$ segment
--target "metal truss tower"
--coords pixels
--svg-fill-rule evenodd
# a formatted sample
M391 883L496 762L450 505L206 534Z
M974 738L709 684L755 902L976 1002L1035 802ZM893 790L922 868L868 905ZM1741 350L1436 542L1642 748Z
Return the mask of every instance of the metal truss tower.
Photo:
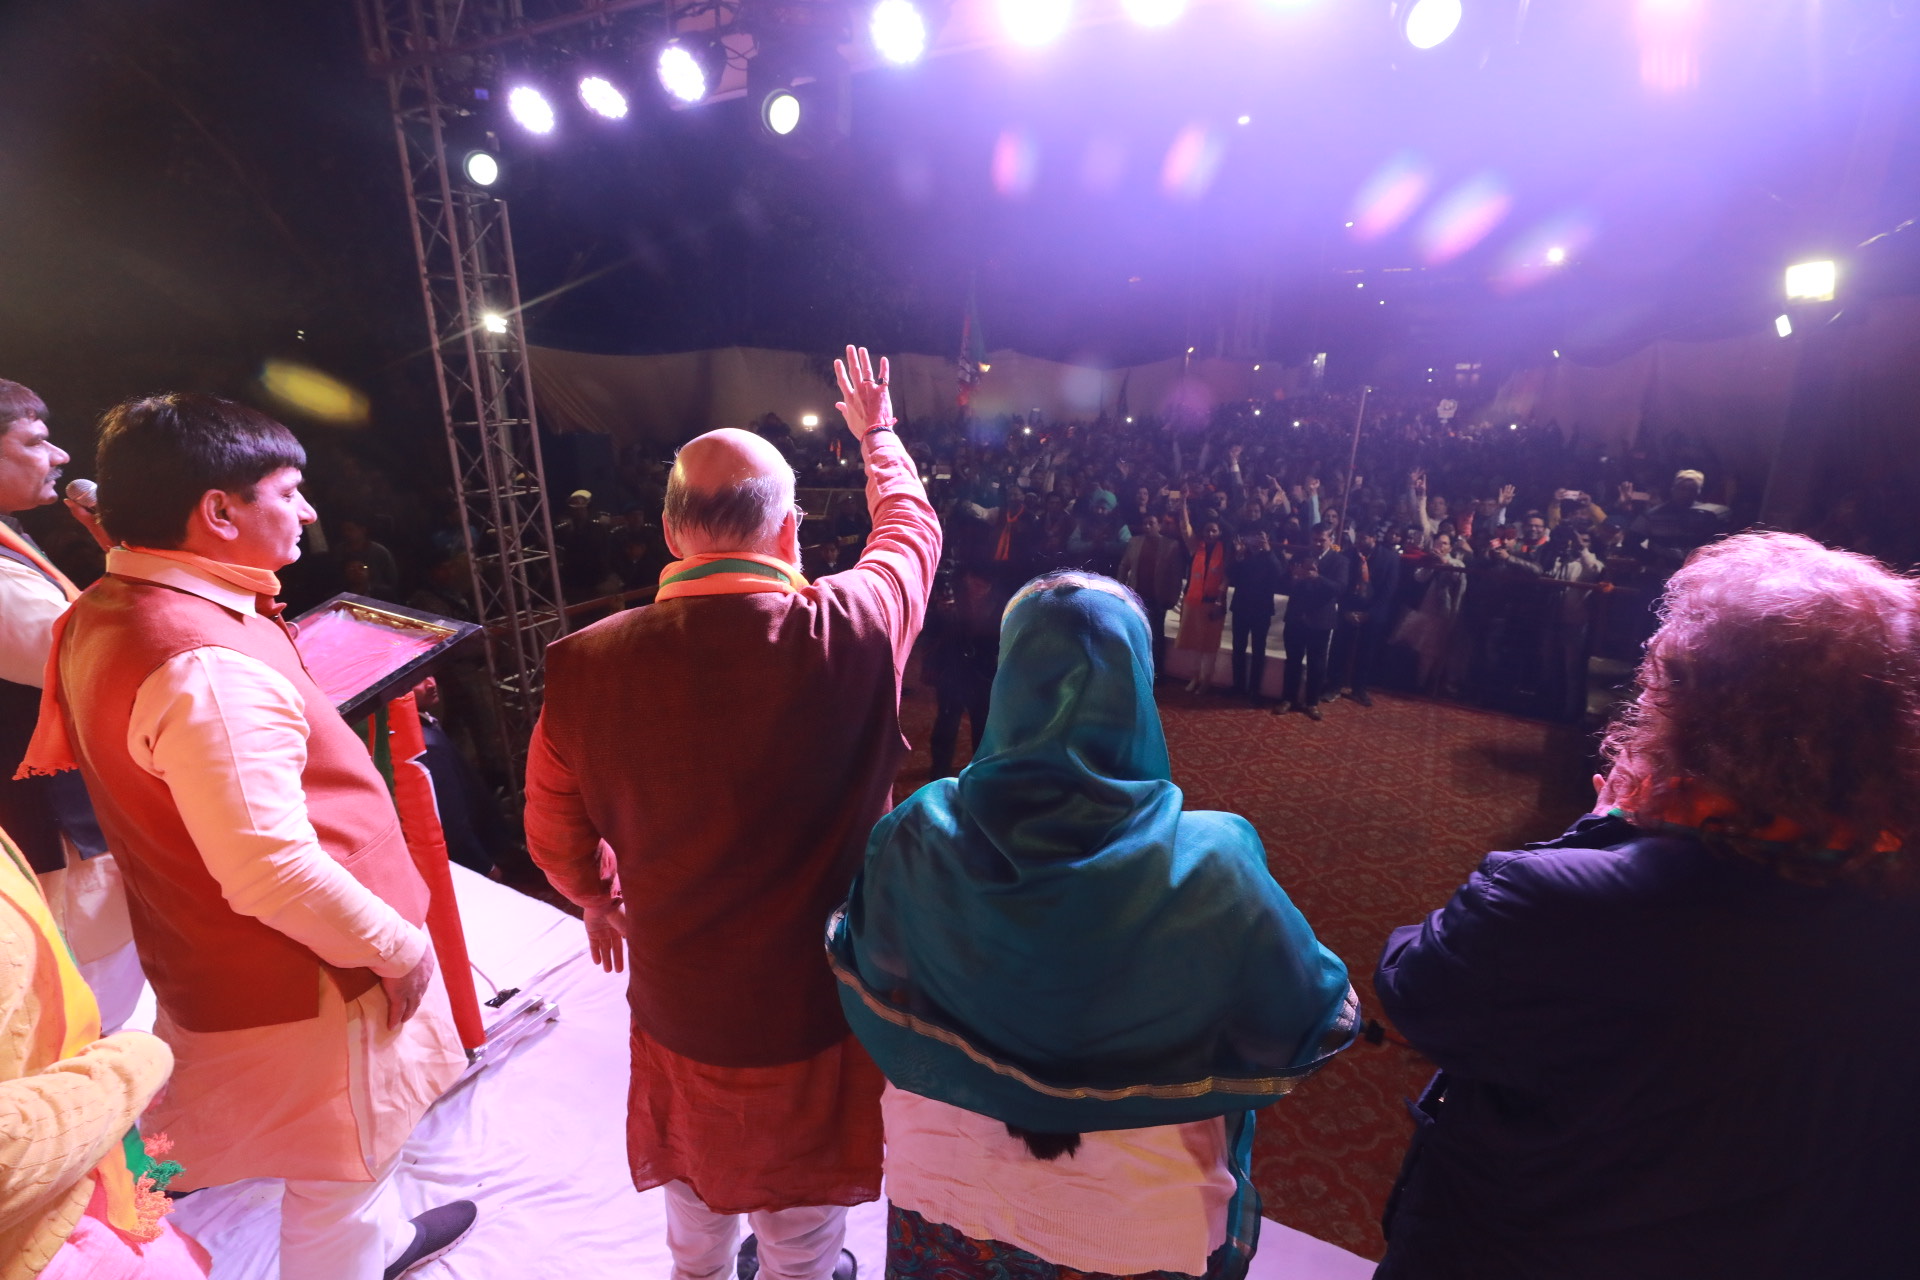
M511 785L521 786L526 748L541 703L544 647L567 631L506 202L464 186L449 159L448 134L462 115L442 79L472 45L499 41L524 23L520 0L358 0L369 65L386 79L430 336L431 353L480 622L488 628L488 665Z

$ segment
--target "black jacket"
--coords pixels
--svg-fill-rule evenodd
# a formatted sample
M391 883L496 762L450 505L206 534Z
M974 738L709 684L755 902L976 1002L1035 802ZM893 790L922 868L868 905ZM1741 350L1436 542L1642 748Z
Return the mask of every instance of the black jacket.
M1588 817L1555 841L1490 855L1442 911L1391 935L1374 980L1382 1006L1402 1036L1441 1069L1388 1214L1389 1249L1377 1280L1698 1280L1709 1275L1755 1280L1879 1280L1916 1274L1912 1216L1920 1188L1920 900L1792 883L1757 863L1712 850L1693 834L1650 832L1613 817Z

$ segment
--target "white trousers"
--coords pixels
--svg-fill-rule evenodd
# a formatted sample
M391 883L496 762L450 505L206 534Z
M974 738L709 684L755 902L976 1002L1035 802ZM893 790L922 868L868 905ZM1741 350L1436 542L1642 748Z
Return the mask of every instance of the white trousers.
M283 1194L280 1239L280 1280L381 1280L386 1267L413 1241L413 1228L401 1205L394 1175L397 1157L373 1183L287 1180Z
M759 1274L766 1280L830 1280L843 1245L847 1208L840 1206L808 1206L746 1215L758 1240ZM708 1208L686 1184L676 1181L665 1183L667 1234L673 1261L672 1280L731 1280L735 1272L739 1215L719 1214Z

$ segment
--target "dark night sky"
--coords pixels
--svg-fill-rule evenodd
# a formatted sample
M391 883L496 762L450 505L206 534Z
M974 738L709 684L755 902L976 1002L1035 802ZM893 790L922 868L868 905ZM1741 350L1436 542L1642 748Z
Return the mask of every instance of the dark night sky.
M1823 28L1803 22L1811 0L1745 0L1710 32L1700 89L1668 100L1642 93L1621 5L1536 4L1522 42L1477 71L1457 61L1429 71L1400 64L1389 32L1347 4L1286 28L1227 7L1197 11L1179 32L1089 29L1040 59L984 52L857 78L852 142L824 159L799 160L759 142L745 102L671 114L644 105L620 128L588 130L572 122L541 152L516 155L514 213L525 297L555 295L528 314L536 341L603 351L672 350L735 342L824 350L850 336L892 349L954 350L968 279L977 277L988 340L1043 355L1119 361L1161 357L1208 336L1239 281L1263 272L1275 286L1271 358L1331 350L1524 351L1551 342L1606 353L1664 334L1735 333L1769 318L1783 261L1807 248L1856 242L1920 211L1913 4L1880 0L1825 4ZM267 356L298 356L366 388L397 452L434 448L421 321L383 92L362 70L350 0L18 0L0 11L0 370L43 390L67 432L122 395L174 385L241 392ZM1421 260L1414 220L1368 245L1342 229L1367 178L1399 154L1432 177L1428 202L1478 174L1509 192L1512 208L1483 244L1442 267ZM1487 283L1530 233L1559 224L1591 231L1577 261L1549 283L1505 297ZM1198 199L1162 190L1162 161L1176 134L1196 125L1227 143L1215 179ZM1016 197L995 190L992 155L1003 134L1025 140L1033 181ZM1884 177L1847 181L1863 125L1889 129ZM1385 278L1369 312L1338 271L1423 268ZM1119 156L1109 183L1087 189L1089 149Z

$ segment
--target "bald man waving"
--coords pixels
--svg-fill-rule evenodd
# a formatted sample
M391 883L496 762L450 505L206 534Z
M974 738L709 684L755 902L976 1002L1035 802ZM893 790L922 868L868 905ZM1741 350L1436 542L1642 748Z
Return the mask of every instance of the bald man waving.
M878 1198L881 1172L880 1074L848 1031L823 954L824 923L850 886L872 826L885 813L904 746L898 722L899 676L922 622L941 543L940 529L911 459L893 431L887 364L851 347L837 367L847 425L862 449L873 534L855 568L815 584L802 578L793 473L775 449L753 433L721 429L681 449L665 495L664 533L676 561L664 571L656 604L616 615L548 649L546 698L528 763L526 826L531 853L557 889L585 909L594 956L612 971L631 958L632 1053L628 1145L635 1188L666 1187L674 1280L717 1280L733 1271L738 1214L749 1214L766 1280L850 1278L853 1258L841 1250L846 1206ZM603 839L616 854L618 878L605 876L597 851Z

